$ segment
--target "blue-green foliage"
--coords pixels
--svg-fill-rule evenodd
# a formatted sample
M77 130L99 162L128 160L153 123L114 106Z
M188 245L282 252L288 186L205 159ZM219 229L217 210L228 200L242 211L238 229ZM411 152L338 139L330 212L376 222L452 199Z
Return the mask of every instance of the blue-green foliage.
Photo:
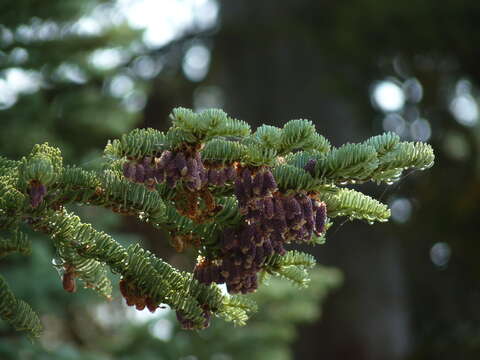
M218 209L208 218L201 220L190 218L178 211L177 201L185 192L182 181L176 186L167 187L162 183L146 186L126 180L122 172L125 161L157 161L164 152L199 151L204 160L217 166L248 167L255 169L270 168L278 185L278 191L287 194L307 194L325 203L329 218L341 216L371 222L388 220L390 212L386 205L357 191L342 187L347 184L371 181L389 183L398 179L405 169L424 169L433 165L434 155L428 144L400 142L396 135L389 133L374 137L361 144L348 144L334 149L308 120L292 120L280 128L264 125L252 133L249 126L242 121L231 118L221 110L213 109L195 113L188 109L178 108L171 113L172 127L165 133L152 129L138 129L108 143L105 152L105 165L103 171L88 171L78 167L64 166L60 150L47 144L36 145L29 155L17 162L0 158L0 228L12 231L12 238L0 242L1 255L16 251L28 253L28 244L19 231L26 224L51 238L60 260L57 267L75 267L75 276L104 296L110 297L112 286L107 275L109 269L134 282L141 293L158 303L168 304L199 328L204 324L205 308L224 319L243 326L254 307L249 300L223 295L217 285L204 285L195 280L190 273L181 272L137 245L125 248L108 235L81 221L79 217L63 208L67 204L83 204L100 206L125 215L133 216L154 226L182 236L196 236L200 243L199 254L207 255L218 250L218 242L223 229L239 225L243 220L231 183L225 183L222 189L212 187L213 197ZM278 275L304 287L310 282L307 270L315 265L314 259L309 255L297 252L287 252L285 256L274 255L264 263L263 276ZM18 329L29 330L35 337L39 332L39 325L30 308L15 300L2 280L2 288L5 293L1 316ZM37 204L30 202L37 183L46 186L47 193ZM322 243L326 237L322 235L311 240L311 244Z

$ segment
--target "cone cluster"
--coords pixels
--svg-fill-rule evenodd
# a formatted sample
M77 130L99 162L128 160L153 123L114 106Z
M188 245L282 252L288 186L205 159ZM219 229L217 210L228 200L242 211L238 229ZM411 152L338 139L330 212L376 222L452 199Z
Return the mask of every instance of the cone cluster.
M325 204L306 194L300 193L289 195L279 192L275 179L269 169L263 167L252 170L248 168L241 169L240 173L235 182L235 194L238 200L240 209L245 218L245 222L238 228L224 230L220 240L220 249L221 257L214 262L206 260L196 265L194 276L201 282L207 284L212 282L219 283L226 283L229 293L248 293L257 290L257 274L262 268L267 258L274 254L285 255L284 244L292 242L300 243L309 241L314 233L319 235L325 231L325 225L327 216Z
M209 163L206 164L207 172L208 184L212 186L216 186L220 187L224 186L229 183L233 182L236 178L237 172L233 164Z
M224 283L225 279L221 273L222 269L220 265L215 264L215 263L205 259L202 259L195 267L193 274L194 278L200 282L204 284L217 283Z
M143 184L153 190L155 185L166 182L169 187L174 188L181 179L189 191L197 191L207 185L218 186L223 186L228 182L232 182L236 176L236 169L232 166L224 166L213 164L207 168L203 162L199 151L189 152L177 151L177 152L166 150L158 157L145 157L139 160L130 160L123 164L123 173L126 178L133 182Z
M141 294L141 293L134 283L125 279L121 279L119 285L120 291L122 295L125 299L128 306L135 306L137 310L142 310L146 307L153 313L159 306L159 304L155 302L152 298Z

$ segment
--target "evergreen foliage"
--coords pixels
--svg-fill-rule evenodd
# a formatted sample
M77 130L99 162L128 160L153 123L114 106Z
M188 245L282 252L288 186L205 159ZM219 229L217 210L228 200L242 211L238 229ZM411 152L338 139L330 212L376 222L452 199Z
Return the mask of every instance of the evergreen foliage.
M28 304L23 301L16 298L15 297L8 286L4 278L0 275L0 317L6 321L18 331L28 331L31 337L35 337L39 336L42 330L42 327L39 319L37 315Z
M36 145L29 155L17 161L0 158L0 229L11 232L13 237L0 241L1 255L16 251L28 253L28 244L20 229L27 226L50 237L59 257L55 265L63 271L63 286L66 291L74 292L76 279L108 298L112 287L107 276L108 270L121 275L120 289L128 305L155 311L160 304L167 304L177 312L177 318L185 329L207 328L212 314L242 326L256 306L246 297L222 293L217 284L226 283L229 294L254 292L258 286L258 280L273 275L284 277L303 287L308 284L308 269L316 265L313 256L295 251L286 251L283 247L291 242L313 244L322 243L333 218L346 216L350 219L364 219L370 223L388 220L390 213L386 205L357 191L342 187L347 184L370 181L392 183L407 169L425 169L433 165L434 155L428 144L400 142L397 136L390 133L374 137L362 143L333 148L308 120L291 120L281 128L263 125L253 132L245 122L231 118L221 110L211 109L198 113L178 107L171 113L172 127L165 133L152 129L137 129L106 145L103 171L88 171L78 167L64 166L60 150L47 144ZM100 206L121 214L134 216L158 228L167 230L179 251L191 245L198 251L198 260L193 273L182 272L135 244L125 248L108 235L83 222L64 206L74 203ZM28 306L15 299L1 278L1 315L16 328L37 337L40 329L37 318Z

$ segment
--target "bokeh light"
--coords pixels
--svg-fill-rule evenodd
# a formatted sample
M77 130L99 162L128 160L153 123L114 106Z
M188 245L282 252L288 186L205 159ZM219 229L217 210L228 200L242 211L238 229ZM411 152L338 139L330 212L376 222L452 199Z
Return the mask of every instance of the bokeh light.
M468 126L475 126L478 121L479 112L477 103L471 95L467 94L457 95L451 102L450 105L450 110L454 116L457 121L463 125Z
M94 51L90 57L91 64L100 70L110 70L114 68L119 66L125 60L126 56L125 52L119 49L113 48L107 49L101 49Z
M451 249L448 243L444 242L438 242L434 244L430 250L430 258L434 265L438 266L439 267L445 267L448 263L450 259L451 255Z
M144 79L151 79L159 74L163 67L163 63L159 60L157 60L149 56L141 56L134 61L133 66L133 70L135 74Z
M421 101L423 97L423 88L421 84L418 79L414 78L410 78L405 81L402 86L403 90L406 100L412 103L417 103Z
M136 90L129 93L123 98L122 103L127 111L131 113L139 112L140 111L144 108L146 104L147 98L144 92L140 90Z
M59 79L70 82L81 84L87 82L88 78L84 70L80 68L77 64L62 63L58 68L54 76Z
M183 71L185 75L189 80L197 82L203 80L208 72L210 60L210 50L205 46L201 44L197 44L190 47L185 54L182 66Z
M16 103L19 95L22 94L30 94L38 91L42 83L42 78L39 72L28 70L24 70L20 68L9 68L3 71L4 80L0 78L0 110L8 109Z
M27 51L23 48L19 47L15 47L10 53L8 57L8 61L12 64L19 65L25 63L28 59L29 56Z
M410 200L406 198L397 198L390 202L391 216L394 221L398 223L406 223L410 219L412 212L412 204Z
M17 93L33 93L37 91L41 85L42 81L41 76L38 72L24 70L20 68L10 68L5 71L5 77L7 82L12 90Z
M173 331L173 325L171 321L165 318L162 318L157 320L150 325L148 330L153 337L162 340L167 341L171 339Z
M415 119L410 126L410 130L412 139L416 141L427 141L430 139L432 132L430 124L427 120L423 119Z
M6 109L10 107L16 103L17 99L17 95L13 89L9 86L8 82L2 79L0 79L0 110Z
M118 9L124 14L130 26L139 29L145 29L143 40L148 47L159 47L173 40L180 34L188 30L194 26L200 29L205 29L216 25L218 14L218 5L216 1L212 0L188 0L182 1L160 0L118 0Z
M378 83L374 85L372 93L372 100L375 106L385 112L392 112L399 111L404 106L405 102L405 96L403 91L401 87L395 82L388 80L378 82Z
M383 120L383 127L385 131L390 131L394 132L400 136L401 136L405 133L407 126L404 118L397 113L390 113L385 116Z
M128 93L134 89L134 83L132 79L128 76L123 74L119 74L121 75L116 75L111 81L110 83L109 90L112 95L112 96L121 98L125 97Z

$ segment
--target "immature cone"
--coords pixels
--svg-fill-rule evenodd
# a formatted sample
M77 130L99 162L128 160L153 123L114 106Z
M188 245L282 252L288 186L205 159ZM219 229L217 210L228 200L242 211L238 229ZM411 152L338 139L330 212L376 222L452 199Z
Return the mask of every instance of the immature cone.
M184 180L187 188L191 191L198 191L205 185L206 181L205 169L199 152L191 153L164 151L157 163L157 167L154 171L157 182L161 182L165 181L169 187L175 187L178 181Z
M232 166L228 166L223 170L225 171L226 181L230 182L235 180L236 176L236 171L234 167Z
M315 219L315 231L318 235L324 232L325 231L325 227L327 215L327 211L325 203L321 202L322 203L316 203L316 207L315 208L316 212Z
M314 159L310 159L306 164L304 167L304 170L308 172L309 172L313 177L315 168L317 161Z
M137 162L133 160L127 161L123 166L123 175L129 180L136 183L143 184L152 190L157 182L156 175L153 158L149 157L145 157Z
M135 178L135 182L139 183L143 183L145 180L145 166L142 164L138 164L136 165Z
M178 152L174 160L175 166L178 171L180 174L180 176L186 176L188 172L187 162L184 154L182 153L184 152Z
M203 174L205 170L199 153L188 154L181 151L177 152L166 150L157 158L147 156L141 159L127 161L123 166L123 173L126 178L133 182L143 184L153 191L155 184L166 182L170 187L174 188L179 180L185 180L186 187L191 191L199 191L204 184Z
M203 261L196 265L193 274L194 278L198 280L201 283L208 285L212 283L223 283L224 279L221 274L221 270L219 266L211 263L208 261Z
M218 184L220 180L219 178L220 176L219 172L215 169L209 169L208 172L208 180L211 185L218 185Z
M160 169L164 170L169 162L175 157L174 153L168 150L167 150L163 152L159 159L158 164L158 169Z
M37 181L33 180L33 182L32 180L28 189L28 193L30 197L30 202L32 207L34 208L38 207L43 200L46 194L47 194L47 190L46 186Z
M123 173L126 178L132 181L135 181L135 176L136 166L134 163L130 162L125 162L123 166Z
M270 170L262 167L254 169L244 168L240 170L240 174L236 179L234 185L235 194L239 203L241 213L245 215L246 223L237 229L234 234L226 231L221 241L222 258L221 273L225 280L229 293L246 293L255 291L258 285L257 280L257 274L262 268L267 258L275 253L282 255L286 252L283 247L285 229L287 227L283 202L285 200L274 195L278 190L276 182ZM300 205L295 203L295 199L287 199L292 203L292 218L297 217L301 214Z
M226 229L220 241L221 251L221 259L220 272L230 293L245 293L254 291L257 287L257 274L263 267L266 259L274 254L285 255L284 243L292 242L306 242L310 240L314 232L319 235L325 231L325 224L327 216L325 204L306 194L301 193L293 194L284 194L279 191L273 175L268 168L257 168L252 170L248 168L242 168L234 184L234 191L238 201L241 213L245 216L245 223L236 229ZM205 281L216 281L202 272L198 276ZM313 161L309 166L314 166Z
M156 181L154 177L155 175L154 167L153 166L151 157L145 157L143 161L143 165L145 170L144 178L145 176L144 182L147 187L152 188L153 188L154 185Z
M284 242L306 242L310 240L313 233L319 235L325 231L325 225L327 217L326 208L325 204L316 200L308 195L299 193L294 195L278 195L275 199L275 217L269 224L272 230L273 234L276 234L277 238L282 238Z

